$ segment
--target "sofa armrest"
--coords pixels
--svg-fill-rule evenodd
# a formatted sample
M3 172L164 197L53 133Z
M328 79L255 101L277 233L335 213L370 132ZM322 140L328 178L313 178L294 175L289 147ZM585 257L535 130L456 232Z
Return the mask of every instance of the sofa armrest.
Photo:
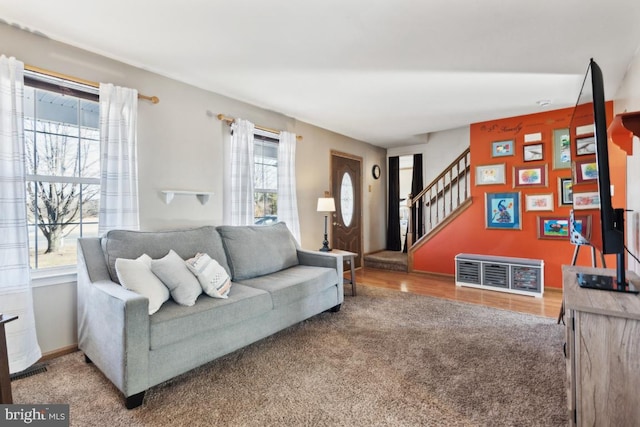
M343 267L344 263L343 256L335 253L314 251L297 248L298 260L301 265L305 265L332 268L336 270L338 281L337 285L338 287L339 302L342 303L343 293L344 274Z
M93 281L88 277L92 267L87 268L87 261L79 244L78 249L78 277L77 281L78 297L77 305L78 313L78 347L116 386L127 397L148 389L148 377L150 322L148 311L148 299L138 294L128 290L108 279Z

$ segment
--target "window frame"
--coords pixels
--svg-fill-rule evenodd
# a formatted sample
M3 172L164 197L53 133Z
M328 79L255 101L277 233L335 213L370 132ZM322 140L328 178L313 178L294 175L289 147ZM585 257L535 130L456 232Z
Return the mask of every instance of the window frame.
M34 88L34 95L39 89L75 98L78 104L78 120L73 129L77 129L77 136L71 137L77 139L78 147L78 154L80 154L82 141L98 141L98 169L100 160L99 156L100 134L99 123L97 128L89 128L97 130L97 139L83 137L82 129L87 127L83 125L80 115L80 105L82 100L96 102L99 112L99 92L98 88L51 76L32 71L24 70L24 87ZM40 286L72 282L76 280L77 259L72 263L40 267L37 241L42 240L38 235L40 231L37 215L33 220L29 220L26 226L29 232L33 231L35 235L34 240L35 244L30 246L29 262L32 278ZM55 184L70 184L79 186L78 196L80 205L78 218L72 222L79 228L79 237L84 237L84 226L97 226L99 220L89 221L84 221L82 204L86 202L82 200L82 193L87 185L97 186L97 190L99 195L101 181L99 170L96 177L56 175L41 174L33 167L32 173L25 174L25 208L32 213L28 203L34 202L28 192L28 186L43 182ZM25 107L24 121L25 125L24 135L25 155L25 168L27 172L31 169L26 151L29 147L27 141L27 131L33 135L33 148L34 158L37 151L37 135L43 132L38 130L37 122L40 120L37 109L37 102L34 98L34 109L33 116L27 116ZM27 120L33 120L33 128L26 130ZM81 161L77 154L75 161Z
M275 182L276 182L275 188L259 188L255 185L258 179L255 175L254 178L254 225L268 225L265 220L263 224L258 224L259 221L269 217L275 216L275 221L277 221L278 207L278 165L277 149L279 142L279 134L258 129L255 129L253 142L254 146L254 159L253 163L254 169L254 174L258 164L255 152L257 145L267 143L276 148L275 164L276 172ZM275 195L275 213L265 214L261 216L256 216L256 206L258 194L267 195ZM260 165L265 166L264 161ZM261 159L265 159L263 155Z

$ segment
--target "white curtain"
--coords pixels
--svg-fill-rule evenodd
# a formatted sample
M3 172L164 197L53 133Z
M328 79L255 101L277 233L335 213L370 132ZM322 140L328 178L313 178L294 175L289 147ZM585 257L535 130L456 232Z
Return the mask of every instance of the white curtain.
M30 275L28 240L25 176L25 163L23 121L24 64L14 58L7 58L3 54L0 58L0 313L6 316L18 315L18 319L6 324L7 346L10 372L15 373L26 369L41 357L41 351L37 342Z
M230 142L230 153L228 173L228 202L229 209L225 211L224 223L231 225L249 225L254 223L254 135L255 125L249 121L242 119L235 119L231 127L232 134Z
M114 228L135 230L139 230L138 183L137 158L137 111L138 99L136 90L101 83L99 90L100 116L99 120L100 132L101 162L101 184L99 218L99 235Z
M297 203L296 190L296 168L295 164L296 146L296 134L285 131L281 131L279 136L278 153L278 205L277 212L278 220L286 223L289 229L298 242L300 244L300 230Z

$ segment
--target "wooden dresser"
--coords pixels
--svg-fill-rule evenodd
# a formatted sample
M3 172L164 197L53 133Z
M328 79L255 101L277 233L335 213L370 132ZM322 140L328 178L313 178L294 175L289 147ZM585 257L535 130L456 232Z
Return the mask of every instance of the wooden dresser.
M640 426L640 299L638 295L580 288L577 284L576 273L616 275L614 270L572 266L563 266L563 294L566 329L566 361L568 381L568 401L571 426ZM628 277L639 289L640 279L636 274L628 272Z

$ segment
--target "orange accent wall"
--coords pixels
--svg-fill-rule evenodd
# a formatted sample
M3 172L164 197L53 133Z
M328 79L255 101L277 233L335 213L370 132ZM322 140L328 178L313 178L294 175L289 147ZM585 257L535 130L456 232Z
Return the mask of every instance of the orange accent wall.
M541 259L545 261L545 287L562 288L561 266L571 262L575 247L567 240L538 239L538 216L569 216L570 206L559 206L558 177L572 177L572 169L553 169L553 134L555 129L569 128L573 107L541 113L472 124L470 130L471 172L471 195L473 202L469 208L413 254L413 270L449 274L455 274L455 256L460 253L466 253ZM485 192L521 192L521 230L485 229ZM611 181L615 188L613 203L615 207L625 208L626 180L626 154L614 144L609 144ZM530 166L547 164L547 185L542 187L514 187L513 166ZM475 166L506 163L506 184L490 185L475 185ZM524 134L542 133L543 161L523 162L523 150ZM554 211L525 211L525 194L553 194ZM514 156L492 157L492 142L504 140L515 140ZM595 210L580 210L577 215L591 215L592 225L592 239L599 236L599 212ZM591 251L585 247L580 250L577 265L591 265ZM597 191L596 183L582 183L573 186L573 192ZM575 129L571 129L571 143L572 159L587 159L591 156L576 156ZM608 101L606 110L608 124L613 119L613 103ZM615 256L606 256L606 262L609 267L615 266Z

